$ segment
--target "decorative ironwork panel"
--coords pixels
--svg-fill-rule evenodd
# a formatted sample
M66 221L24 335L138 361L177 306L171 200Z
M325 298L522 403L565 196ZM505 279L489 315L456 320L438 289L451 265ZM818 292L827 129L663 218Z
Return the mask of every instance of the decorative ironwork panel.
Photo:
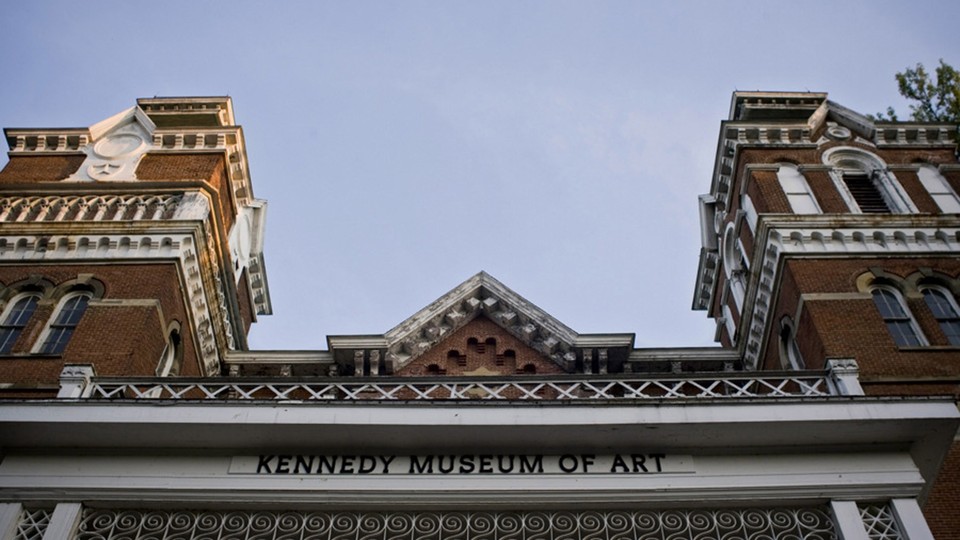
M825 375L815 372L805 375L761 376L754 374L737 376L732 374L665 378L573 378L509 380L486 378L480 380L463 378L425 379L331 380L293 381L281 379L175 379L165 378L143 379L95 379L88 397L114 399L218 400L274 400L297 401L332 400L348 401L379 400L419 401L426 400L494 400L527 401L707 399L754 398L820 397L832 394Z
M864 504L858 505L863 523L868 536L872 540L906 540L900 529L892 508L889 504L884 503L882 504Z
M46 530L50 520L51 515L51 511L46 509L24 509L21 513L17 525L17 529L13 540L41 540Z
M832 540L838 538L828 513L818 508L792 509L707 510L575 512L399 512L369 513L347 512L147 511L89 509L85 511L77 535L76 540L123 540L141 538L156 540L513 540L766 540L774 538L797 540Z

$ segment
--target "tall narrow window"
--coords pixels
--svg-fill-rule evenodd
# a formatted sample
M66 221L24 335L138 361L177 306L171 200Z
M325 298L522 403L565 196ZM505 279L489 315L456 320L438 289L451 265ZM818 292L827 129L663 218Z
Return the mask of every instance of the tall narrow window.
M945 335L949 344L960 346L960 312L955 301L950 293L946 290L938 286L932 286L928 285L921 288L926 304L938 322L941 329Z
M729 223L725 231L723 243L723 264L732 294L738 310L742 310L746 289L746 284L748 276L746 270L748 266L742 251L732 223Z
M922 165L918 171L919 180L937 204L943 213L960 213L960 199L957 194L935 167L928 165Z
M161 355L161 359L155 374L162 377L169 376L176 376L180 374L183 352L181 338L178 328L175 328L170 331L166 345Z
M44 354L59 354L65 349L75 329L86 309L90 298L90 293L74 293L65 297L61 302L43 336L42 342L37 352Z
M801 370L806 368L796 340L795 328L789 317L785 317L781 322L780 343L780 354L782 366L794 370Z
M910 312L904 303L898 291L889 286L875 286L871 292L873 299L893 339L898 346L924 346L926 342Z
M862 213L891 213L891 208L869 174L857 172L844 172L842 176L844 182L857 205Z
M832 167L831 175L838 190L852 212L857 213L914 213L918 210L896 178L887 168L886 164L876 155L856 148L848 147L835 147L825 152L822 157L824 163Z
M26 294L12 299L6 312L3 316L0 326L0 354L9 354L27 323L32 316L36 308L40 296L36 294Z
M822 212L802 173L798 170L796 166L789 164L780 164L777 174L778 180L789 202L792 211L797 214L817 214Z

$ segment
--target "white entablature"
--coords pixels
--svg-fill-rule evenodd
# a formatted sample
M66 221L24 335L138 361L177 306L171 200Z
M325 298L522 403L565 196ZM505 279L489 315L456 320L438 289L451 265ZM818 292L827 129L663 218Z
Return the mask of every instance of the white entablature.
M191 317L203 369L205 376L219 375L221 353L237 348L236 337L243 338L242 329L233 327L239 323L231 317L226 302L226 294L217 267L205 271L201 261L213 262L211 238L199 227L209 210L206 198L197 194L188 194L179 200L171 220L163 222L148 220L127 222L123 233L104 229L79 234L68 222L45 222L43 233L38 234L34 223L26 222L7 223L4 236L0 236L0 261L30 261L34 263L118 260L130 259L143 260L172 260L178 262L187 306Z
M757 245L749 282L751 287L747 294L740 326L748 329L745 340L744 365L749 369L757 369L765 334L769 332L770 316L785 257L878 257L932 255L956 256L960 251L960 228L952 226L952 221L936 217L904 216L898 219L887 216L866 218L859 214L840 218L836 216L779 216L775 219L761 217L758 228Z

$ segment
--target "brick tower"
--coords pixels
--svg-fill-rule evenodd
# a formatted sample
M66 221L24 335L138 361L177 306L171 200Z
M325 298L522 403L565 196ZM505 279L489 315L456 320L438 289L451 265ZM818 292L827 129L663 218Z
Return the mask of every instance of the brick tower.
M482 270L385 332L327 336L327 351L248 351L244 335L257 315L271 312L261 252L264 204L252 197L242 137L227 98L153 98L88 129L7 130L11 160L0 175L0 307L0 540L252 539L273 540L404 539L742 539L901 540L960 539L957 450L950 453L960 422L955 399L960 372L956 296L960 288L960 177L951 125L877 124L827 100L825 94L737 93L721 135L711 194L702 197L703 247L694 305L716 319L720 347L634 348L634 333L580 334Z
M960 213L960 167L956 152L957 125L874 121L831 101L822 93L737 92L733 96L729 119L722 124L710 194L700 197L703 246L693 306L717 320L717 339L726 347L737 350L747 369L777 370L820 369L830 359L855 359L861 369L860 381L867 395L957 395L960 388ZM934 532L960 531L955 509L960 502L960 447L955 445L925 510Z
M265 204L251 192L242 128L236 126L229 97L140 99L135 106L86 129L6 129L10 160L0 175L3 203L0 212L0 280L5 308L0 315L0 375L5 396L55 396L59 374L65 364L88 364L101 376L217 375L226 350L246 350L246 332L258 315L271 312L261 248Z

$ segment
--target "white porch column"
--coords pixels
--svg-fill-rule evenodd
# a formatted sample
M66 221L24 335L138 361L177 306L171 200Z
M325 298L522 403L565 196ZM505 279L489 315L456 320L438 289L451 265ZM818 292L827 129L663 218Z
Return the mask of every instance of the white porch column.
M910 540L935 540L930 530L919 506L915 499L892 499L891 505L903 533Z
M832 501L830 503L839 531L841 540L870 540L866 532L861 515L856 503L852 501Z
M21 503L0 503L0 540L13 540L16 534L19 520L22 509Z
M859 369L855 360L851 359L828 359L826 363L829 377L836 392L840 395L864 395L864 392L859 382Z
M63 367L60 376L60 389L57 396L59 398L78 398L85 397L89 394L89 390L90 379L95 376L95 371L92 365L82 364L68 364Z
M82 506L80 503L58 503L52 515L42 540L70 540L73 538L80 521Z

